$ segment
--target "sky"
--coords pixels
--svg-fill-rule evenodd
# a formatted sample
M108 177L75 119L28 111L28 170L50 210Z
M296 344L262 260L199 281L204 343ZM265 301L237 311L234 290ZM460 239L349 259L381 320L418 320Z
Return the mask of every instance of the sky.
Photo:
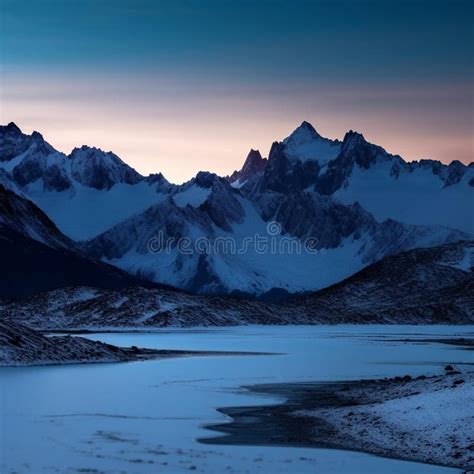
M342 139L348 129L358 130L369 140L408 160L430 158L448 162L457 159L467 163L473 161L474 139L474 2L461 0L442 1L342 0L320 1L291 0L199 0L0 0L0 123L15 122L26 134L38 129L55 148L68 153L76 146L85 144L113 151L142 174L161 172L172 182L183 182L203 169L226 175L241 167L250 148L257 148L266 156L273 141L280 141L305 119L324 136Z

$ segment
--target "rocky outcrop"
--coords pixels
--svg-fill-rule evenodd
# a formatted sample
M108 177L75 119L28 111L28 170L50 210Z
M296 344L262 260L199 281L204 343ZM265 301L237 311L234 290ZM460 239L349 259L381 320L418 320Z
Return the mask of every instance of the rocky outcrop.
M140 174L121 160L118 156L111 152L105 152L100 149L93 147L83 146L80 148L75 148L69 156L71 163L71 173L73 178L82 185L97 189L109 189L114 185L119 183L134 184L140 182L143 178Z
M31 329L24 325L10 322L0 321L0 366L19 366L65 364L113 362L130 361L152 356L154 351L141 350L137 348L122 348L100 342L79 337L63 336L47 337L36 331Z
M251 178L258 175L263 172L267 164L268 160L267 158L263 158L258 150L251 149L246 159L242 168L238 171L234 171L227 179L236 187L240 187Z

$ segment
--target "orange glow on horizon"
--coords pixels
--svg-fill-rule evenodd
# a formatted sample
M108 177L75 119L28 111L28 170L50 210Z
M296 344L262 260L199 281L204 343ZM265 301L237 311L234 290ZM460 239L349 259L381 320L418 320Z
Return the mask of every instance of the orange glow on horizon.
M391 153L401 155L406 161L429 158L449 162L455 159L471 163L474 146L472 134L472 108L467 107L461 116L450 104L456 91L448 91L437 107L430 102L410 104L415 91L372 91L367 88L339 91L337 86L320 85L305 93L298 92L289 96L277 92L259 94L253 90L240 89L217 92L200 84L182 85L171 82L152 84L147 88L126 80L110 90L102 82L75 83L74 79L57 81L28 80L12 76L2 80L2 91L9 91L8 96L1 97L0 121L4 124L13 121L27 134L36 129L58 150L68 153L75 147L85 144L112 151L143 174L162 172L170 181L179 183L188 180L201 170L212 171L224 176L241 167L250 148L257 148L266 157L273 141L281 141L304 120L310 121L322 136L342 139L346 130L353 129L363 133L367 140L382 146ZM421 98L428 93L424 89Z

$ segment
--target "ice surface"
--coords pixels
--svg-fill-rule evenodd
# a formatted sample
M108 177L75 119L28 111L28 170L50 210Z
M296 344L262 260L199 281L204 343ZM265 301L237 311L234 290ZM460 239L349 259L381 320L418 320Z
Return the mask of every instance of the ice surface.
M224 416L215 411L216 407L275 403L279 399L252 395L239 388L243 384L300 381L320 381L354 379L408 374L415 375L441 372L445 363L466 363L473 354L447 345L401 343L383 339L402 339L408 336L418 338L473 333L474 327L424 326L360 326L308 327L288 326L284 327L250 327L184 330L164 330L147 334L103 334L89 336L109 343L160 348L271 351L281 355L185 358L121 364L0 369L0 472L32 472L39 474L50 472L90 472L171 473L187 472L195 466L195 472L218 473L226 472L297 473L402 473L409 474L459 472L454 470L421 464L403 462L356 453L333 450L203 445L195 439L217 435L204 429L202 425L225 421Z

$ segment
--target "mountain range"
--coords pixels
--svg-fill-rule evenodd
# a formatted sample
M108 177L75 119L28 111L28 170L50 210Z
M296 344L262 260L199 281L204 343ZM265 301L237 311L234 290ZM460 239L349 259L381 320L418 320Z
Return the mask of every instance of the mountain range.
M117 289L106 289L88 286L66 287L23 298L17 301L0 301L0 311L5 324L21 323L40 331L62 330L79 331L113 330L131 328L144 330L159 327L231 326L253 324L270 324L274 325L299 324L374 323L385 324L435 324L439 323L468 324L474 322L474 240L403 252L370 265L343 281L322 290L294 296L283 303L277 304L240 298L192 295L163 288L146 288L139 286Z
M472 240L474 232L472 207L474 188L474 163L467 165L454 161L448 165L432 160L408 162L367 141L361 134L349 130L341 141L324 138L307 122L303 122L289 137L272 144L267 160L256 150L251 150L242 168L224 178L204 171L182 185L169 183L161 173L142 176L113 153L82 145L66 155L56 150L37 131L26 135L13 123L0 127L0 230L3 234L0 249L13 272L22 250L31 247L30 253L36 255L38 245L46 252L64 252L101 273L93 280L81 279L34 286L45 263L22 266L8 296L25 295L62 286L87 285L118 289L143 281L169 285L195 294L277 299L293 294L324 289L347 279L364 268L393 256L415 249L436 247ZM18 291L22 272L33 272L35 266L41 270L31 280L31 290ZM167 247L149 248L158 239L171 244ZM263 237L268 245L264 251L254 242ZM106 274L118 280L106 282ZM84 274L92 276L92 270L84 270Z

